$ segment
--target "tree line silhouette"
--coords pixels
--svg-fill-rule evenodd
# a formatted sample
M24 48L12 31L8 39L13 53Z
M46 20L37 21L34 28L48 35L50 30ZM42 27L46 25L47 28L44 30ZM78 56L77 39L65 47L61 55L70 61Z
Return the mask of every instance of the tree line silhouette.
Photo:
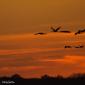
M10 85L65 85L63 84L67 85L71 85L69 84L73 85L77 85L77 84L81 85L85 85L85 74L76 73L78 74L74 74L70 76L65 78L65 77L59 75L55 77L50 77L52 76L45 75L40 78L31 78L25 79L27 78L22 78L20 75L16 74L10 77L0 77L0 85L7 85L5 84Z

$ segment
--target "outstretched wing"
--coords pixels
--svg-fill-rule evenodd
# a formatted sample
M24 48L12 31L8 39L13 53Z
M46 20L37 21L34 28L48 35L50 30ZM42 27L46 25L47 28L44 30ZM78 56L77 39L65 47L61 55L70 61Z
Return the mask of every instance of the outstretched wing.
M52 26L51 29L52 31L56 31L55 30Z
M36 35L43 35L47 33L40 32L35 34Z
M60 26L55 30L57 31L62 27Z
M81 31L81 32L85 32L85 29L84 29L82 30Z
M79 30L74 34L76 35L81 33L81 30Z

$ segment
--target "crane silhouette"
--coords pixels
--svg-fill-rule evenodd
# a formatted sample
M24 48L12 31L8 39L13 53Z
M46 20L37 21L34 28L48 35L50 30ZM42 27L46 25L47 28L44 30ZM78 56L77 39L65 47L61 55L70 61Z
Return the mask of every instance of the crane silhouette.
M62 27L60 26L56 29L52 27L51 28L52 32L58 32L58 30Z
M85 29L81 30L78 30L75 34L75 35L80 34L85 32Z
M75 48L84 48L84 46L82 45L78 46L75 46Z
M64 46L64 48L72 48L72 46L66 46L68 45Z
M43 35L47 33L40 32L33 35Z

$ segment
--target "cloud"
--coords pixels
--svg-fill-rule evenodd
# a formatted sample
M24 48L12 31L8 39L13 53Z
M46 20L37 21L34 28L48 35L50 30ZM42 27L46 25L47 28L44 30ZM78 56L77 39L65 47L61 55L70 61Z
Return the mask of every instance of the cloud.
M65 49L64 47L65 45L69 45L76 46L80 44L80 42L81 40L83 45L85 41L83 41L84 39L85 34L81 35L75 37L73 33L69 34L59 33L48 33L47 35L41 36L36 36L33 34L15 35L1 36L0 41L0 66L1 70L0 73L3 75L11 75L16 73L20 73L20 75L22 75L26 77L28 76L32 77L35 76L39 76L43 75L47 73L47 74L52 75L60 74L65 75L65 76L75 72L84 72L85 62L85 51L84 53L85 48L78 49L74 48L75 47L68 49L70 48ZM76 41L77 39L79 42L78 44Z
M54 62L64 64L76 64L83 63L85 60L85 56L65 56L65 57L58 59L48 59L50 58L46 59L42 59L41 61L46 62Z

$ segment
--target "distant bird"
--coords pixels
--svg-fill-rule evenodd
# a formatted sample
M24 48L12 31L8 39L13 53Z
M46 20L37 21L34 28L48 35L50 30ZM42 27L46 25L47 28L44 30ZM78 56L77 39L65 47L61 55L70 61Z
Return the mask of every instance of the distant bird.
M82 46L81 44L80 48L84 48L83 44Z
M72 46L64 46L64 48L72 48Z
M43 35L47 33L40 32L33 35Z
M58 32L68 33L72 33L69 31L60 31Z
M82 45L78 46L74 47L76 48L84 48L84 46Z
M80 34L85 32L85 29L81 30L78 30L75 34L75 35Z
M78 46L74 47L77 48L81 48Z
M52 32L58 32L58 30L62 27L60 26L56 29L52 27L51 28Z

